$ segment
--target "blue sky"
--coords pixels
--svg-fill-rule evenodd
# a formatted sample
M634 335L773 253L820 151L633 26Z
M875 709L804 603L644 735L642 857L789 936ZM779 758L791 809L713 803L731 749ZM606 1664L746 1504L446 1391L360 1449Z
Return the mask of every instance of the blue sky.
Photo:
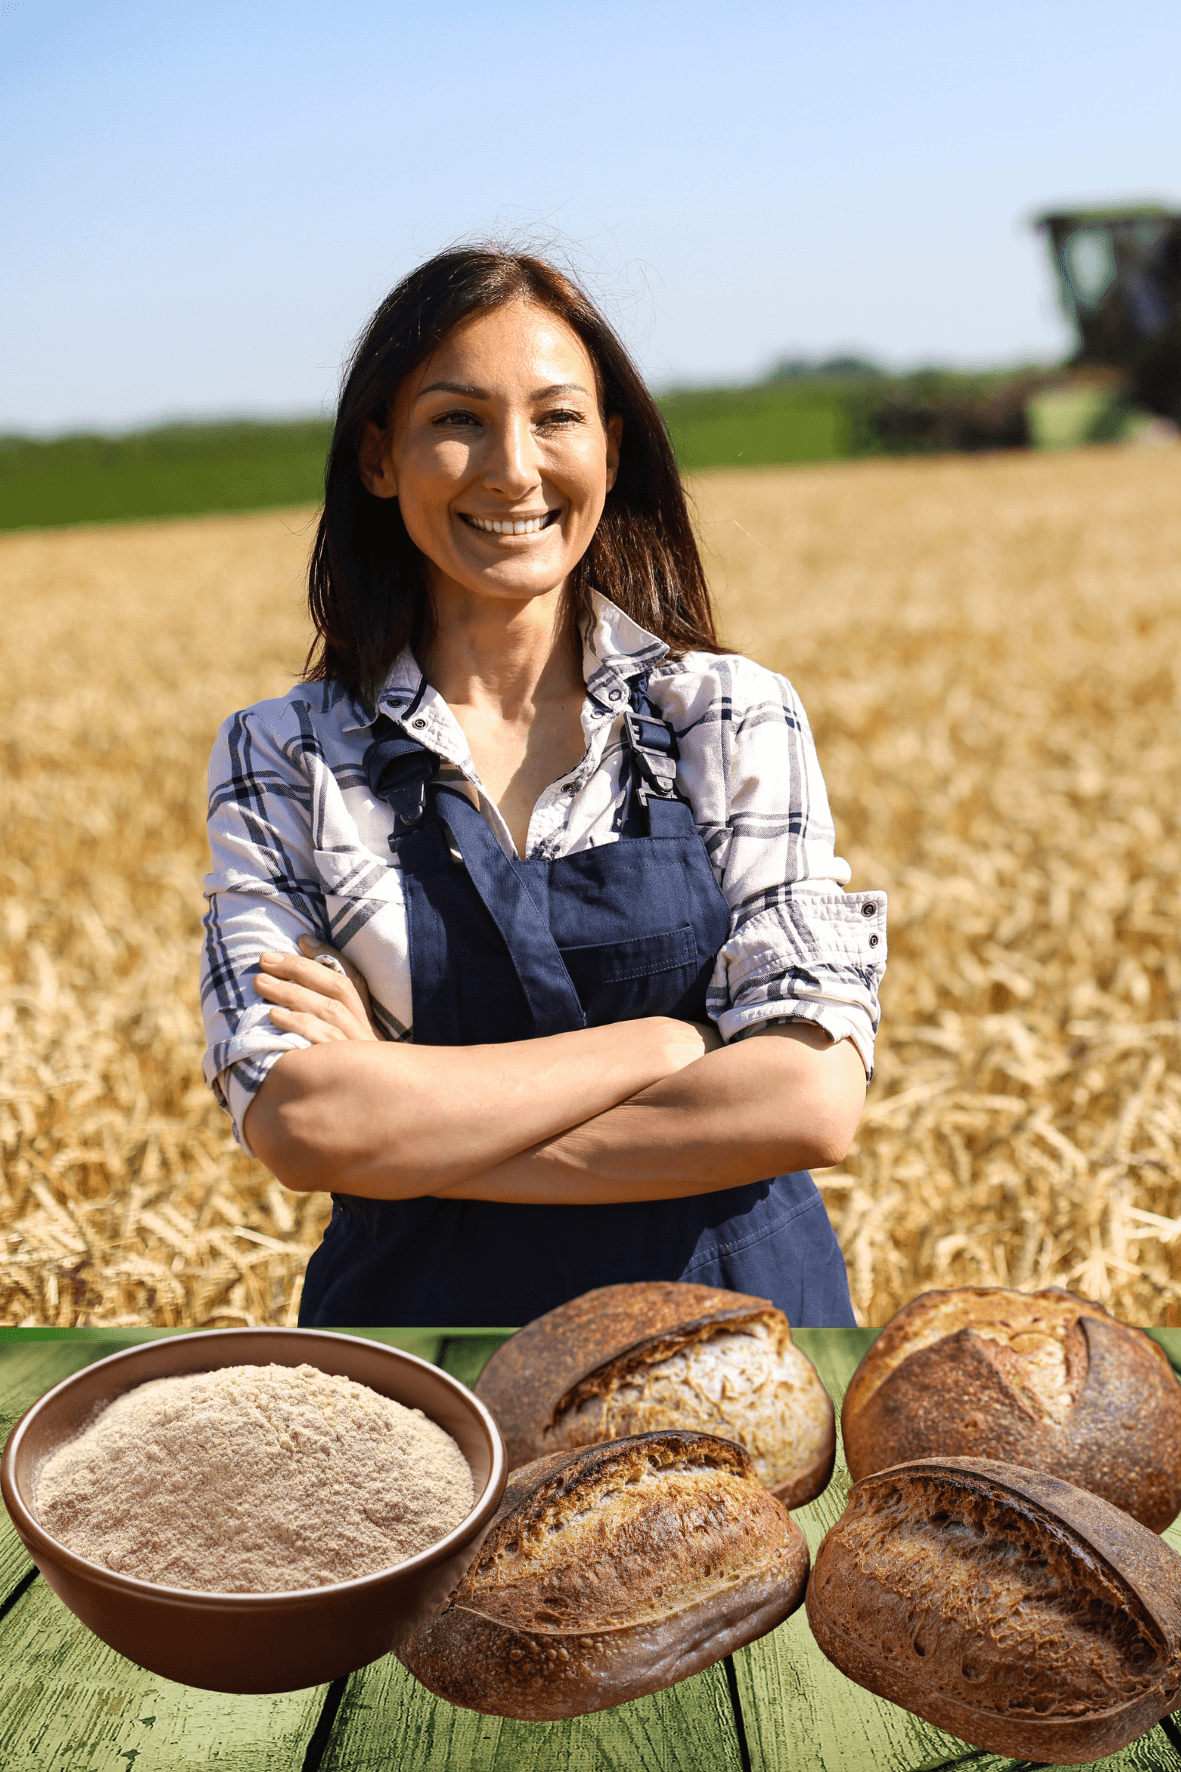
M1148 196L1181 203L1181 129L1176 122L1181 10L1174 1L1113 7L1108 0L997 0L969 7L915 0L825 0L824 4L631 0L426 7L392 1L198 0L183 8L142 0L0 0L2 428L50 431L73 425L124 426L166 415L310 411L331 405L346 347L390 284L421 258L460 237L514 231L573 260L657 383L752 377L778 355L858 348L892 364L1000 362L1060 355L1069 339L1030 214L1058 203Z

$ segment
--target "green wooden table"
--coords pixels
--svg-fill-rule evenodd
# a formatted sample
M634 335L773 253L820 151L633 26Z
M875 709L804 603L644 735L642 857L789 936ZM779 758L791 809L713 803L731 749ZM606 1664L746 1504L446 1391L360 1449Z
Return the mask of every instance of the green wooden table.
M485 1772L881 1772L930 1772L945 1766L980 1772L1016 1772L1027 1764L980 1752L852 1684L823 1658L811 1638L803 1609L766 1638L690 1680L649 1698L562 1724L527 1724L456 1709L423 1689L391 1656L331 1685L268 1697L224 1696L178 1685L146 1672L104 1646L64 1608L40 1578L0 1509L0 1768L7 1772L373 1772L396 1768ZM0 1331L0 1439L27 1406L63 1377L119 1348L167 1331ZM504 1333L362 1330L432 1360L470 1384ZM873 1331L799 1330L795 1338L814 1361L837 1406ZM1181 1728L1170 1718L1122 1753L1095 1764L1114 1772L1181 1772ZM839 1454L834 1480L823 1496L796 1514L813 1551L842 1510L849 1477ZM1154 1331L1181 1370L1181 1332ZM1181 1552L1181 1524L1165 1534Z

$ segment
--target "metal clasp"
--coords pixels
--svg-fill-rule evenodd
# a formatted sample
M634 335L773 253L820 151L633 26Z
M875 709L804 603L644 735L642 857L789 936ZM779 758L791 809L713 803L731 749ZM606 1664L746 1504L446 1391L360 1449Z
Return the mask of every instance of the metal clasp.
M627 739L637 770L644 784L663 798L675 798L676 766L680 753L675 734L664 722L638 715L630 708L624 711L623 724Z

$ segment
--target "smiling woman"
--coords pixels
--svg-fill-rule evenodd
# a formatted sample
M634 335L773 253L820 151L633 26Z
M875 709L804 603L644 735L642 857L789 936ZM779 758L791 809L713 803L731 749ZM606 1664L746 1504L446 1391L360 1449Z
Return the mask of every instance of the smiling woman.
M332 1191L334 1215L304 1283L303 1323L519 1324L596 1285L683 1277L772 1299L796 1323L852 1323L843 1262L806 1165L839 1161L855 1130L871 1060L885 943L882 895L847 894L805 714L785 680L720 649L682 491L660 414L618 340L582 293L549 265L523 255L478 248L435 258L391 293L358 348L341 401L309 583L318 638L303 685L226 722L211 761L211 847L204 998L211 1042L205 1070L250 1147L288 1187Z

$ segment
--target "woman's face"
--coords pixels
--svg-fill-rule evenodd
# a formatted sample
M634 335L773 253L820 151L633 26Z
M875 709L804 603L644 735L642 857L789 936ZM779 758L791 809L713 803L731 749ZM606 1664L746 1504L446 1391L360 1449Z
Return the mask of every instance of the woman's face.
M601 415L594 364L577 334L551 311L523 300L462 321L400 386L387 431L368 426L358 455L362 480L377 497L397 497L408 534L428 561L437 605L465 595L500 601L525 601L560 588L590 543L617 471L621 419Z

